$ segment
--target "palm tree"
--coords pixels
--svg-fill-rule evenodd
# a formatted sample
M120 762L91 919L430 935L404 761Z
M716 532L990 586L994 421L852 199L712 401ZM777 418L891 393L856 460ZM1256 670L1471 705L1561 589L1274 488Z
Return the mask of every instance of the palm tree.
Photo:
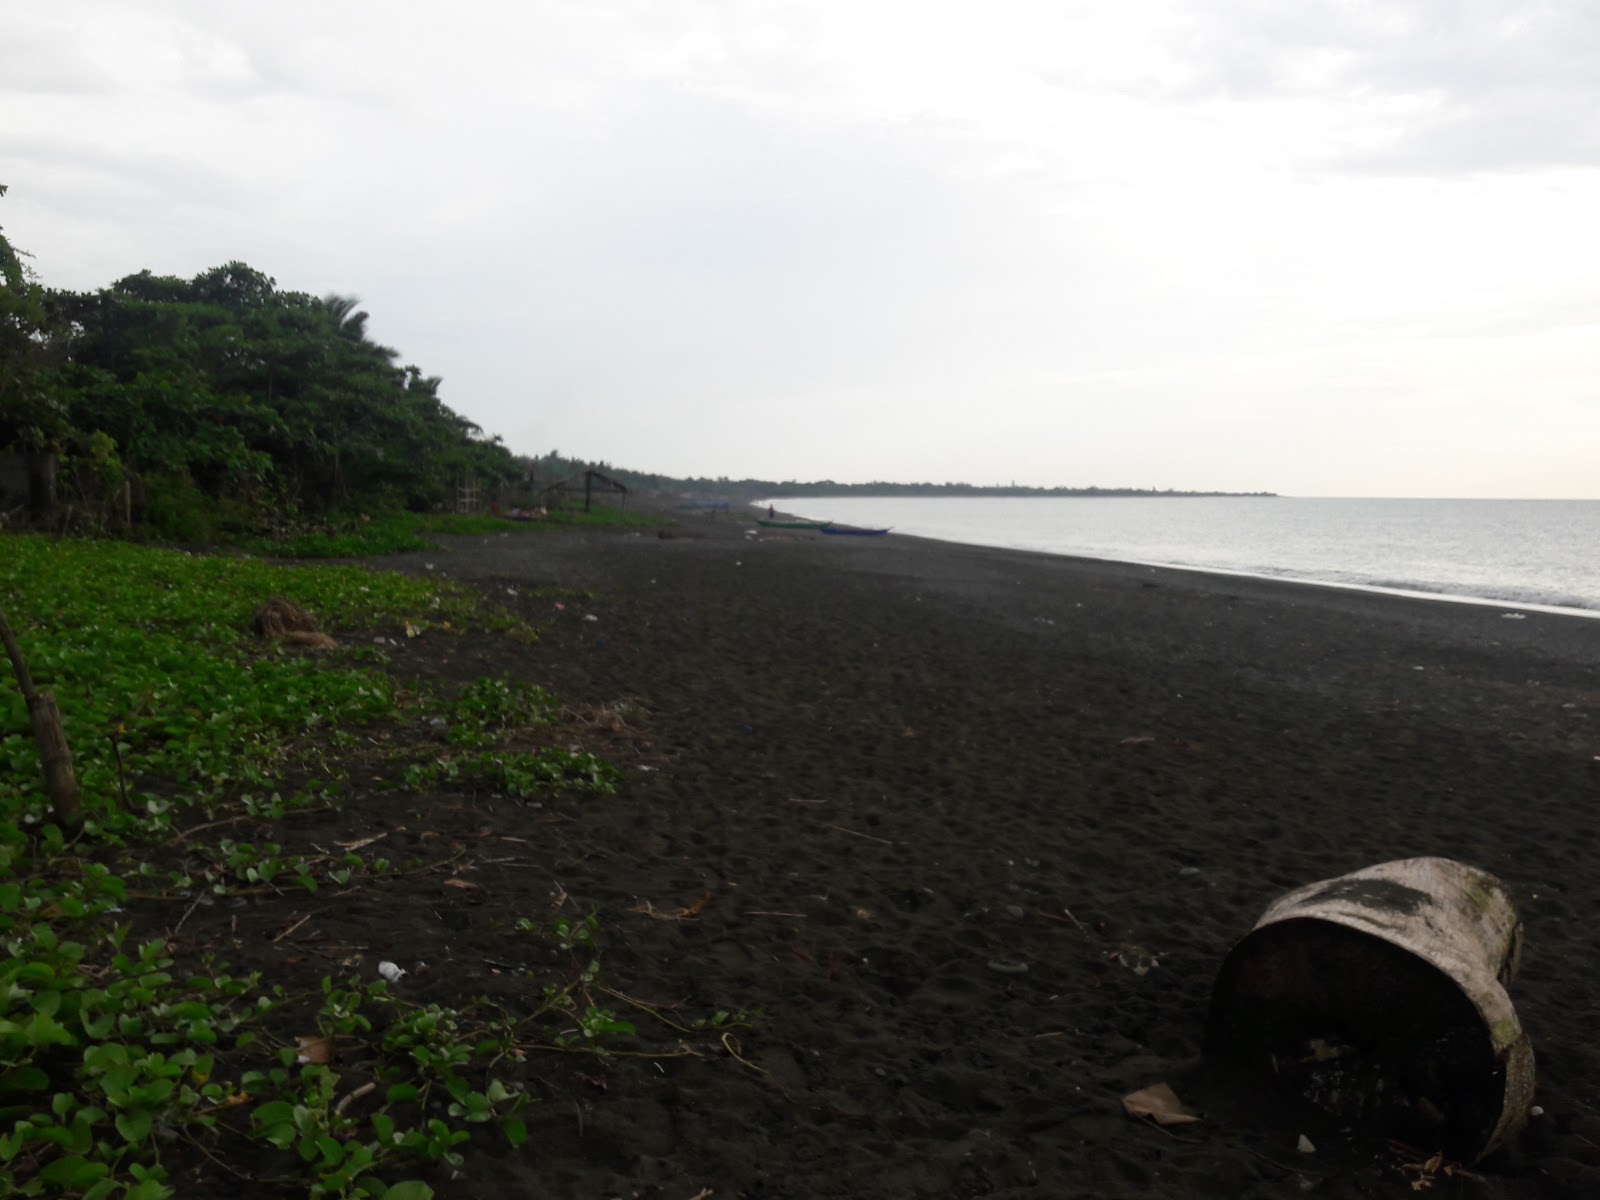
M367 311L358 311L359 298L352 296L347 297L332 293L323 296L323 305L332 317L341 333L361 342L366 339L365 323L369 318Z
M340 334L370 349L387 363L391 363L400 356L398 350L372 342L367 337L366 324L370 314L357 308L360 302L358 297L330 293L323 297L322 304L333 319Z

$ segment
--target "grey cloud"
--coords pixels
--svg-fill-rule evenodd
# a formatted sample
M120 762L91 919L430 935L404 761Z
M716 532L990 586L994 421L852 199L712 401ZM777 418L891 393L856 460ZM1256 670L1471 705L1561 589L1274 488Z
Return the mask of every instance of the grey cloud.
M99 95L117 90L118 83L106 75L78 46L65 41L58 31L12 27L0 39L0 95Z
M197 157L184 157L164 151L144 151L69 137L11 136L6 140L6 157L20 165L12 169L16 181L35 176L41 180L74 178L92 180L98 196L84 196L81 207L104 212L105 192L181 198L191 203L227 203L250 193L254 189ZM62 188L52 202L70 208L75 204L72 188Z
M1312 159L1335 169L1430 175L1600 164L1600 10L1581 0L1513 6L1487 0L1347 4L1326 0L1291 5L1257 0L1230 7L1195 25L1178 45L1184 70L1167 91L1167 99L1180 102L1237 101L1323 96L1363 104L1416 102L1413 115L1396 115L1393 139L1379 149L1310 151Z

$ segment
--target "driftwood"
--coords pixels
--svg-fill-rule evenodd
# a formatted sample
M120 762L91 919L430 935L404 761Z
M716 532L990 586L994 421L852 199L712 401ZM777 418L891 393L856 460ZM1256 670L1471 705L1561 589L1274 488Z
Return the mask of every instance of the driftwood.
M76 778L70 749L53 693L37 691L20 648L4 613L0 611L0 635L28 709L46 786L58 824L70 837L82 828L81 790Z
M274 597L257 607L253 615L252 628L256 635L264 639L276 639L286 644L321 650L336 648L338 644L332 637L318 630L315 617L286 597Z
M270 599L257 607L253 614L252 629L259 636L265 638L280 637L289 632L316 632L318 623L307 611L285 597L278 596Z

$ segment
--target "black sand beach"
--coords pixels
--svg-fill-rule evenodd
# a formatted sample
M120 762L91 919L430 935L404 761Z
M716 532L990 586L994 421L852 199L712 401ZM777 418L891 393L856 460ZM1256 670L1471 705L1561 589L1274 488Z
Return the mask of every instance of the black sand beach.
M620 765L627 779L616 797L528 809L484 796L457 817L482 836L526 838L519 861L479 867L473 899L429 883L346 907L349 921L378 923L420 961L414 997L462 1002L496 983L486 963L507 958L501 916L547 908L553 895L600 919L605 975L630 995L695 1011L758 1012L713 1055L659 1061L546 1058L531 1065L530 1143L519 1153L476 1149L448 1195L755 1198L1409 1196L1413 1155L1232 1085L1200 1058L1209 990L1223 956L1281 891L1380 861L1415 855L1453 856L1502 876L1526 916L1526 956L1511 994L1536 1047L1542 1118L1470 1178L1438 1176L1433 1194L1511 1197L1600 1195L1600 1026L1595 801L1600 792L1600 622L1301 586L887 538L857 540L769 530L724 513L678 520L668 537L626 530L460 539L432 560L440 572L490 589L546 628L541 644L514 651L484 639L420 639L397 656L397 674L447 681L514 672L604 717L567 735ZM1205 1120L1163 1131L1123 1115L1122 1095L1164 1080Z

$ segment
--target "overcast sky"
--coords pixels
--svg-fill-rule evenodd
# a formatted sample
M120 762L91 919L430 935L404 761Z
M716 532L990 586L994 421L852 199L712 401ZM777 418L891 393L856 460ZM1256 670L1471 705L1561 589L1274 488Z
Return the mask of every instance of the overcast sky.
M561 452L667 474L1272 490L1299 495L1600 496L1600 9L1589 0L795 0L382 0L58 0L0 8L0 224L52 286L95 288L142 269L184 276L239 258L293 290L360 296L372 336L444 382L445 401L521 453Z

